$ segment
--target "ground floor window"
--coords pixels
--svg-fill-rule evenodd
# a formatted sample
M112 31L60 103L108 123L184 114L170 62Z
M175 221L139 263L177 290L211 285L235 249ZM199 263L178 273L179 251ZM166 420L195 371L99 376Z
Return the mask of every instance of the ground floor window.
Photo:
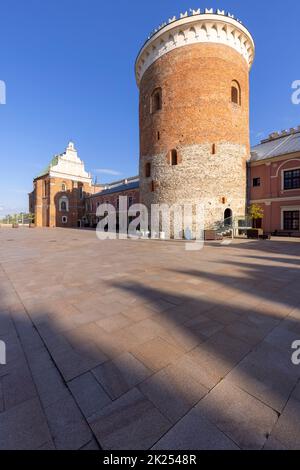
M298 231L300 229L299 222L300 216L299 218L300 212L300 211L296 210L293 211L284 211L284 230L294 230Z
M67 223L67 216L62 216L62 223L65 224Z

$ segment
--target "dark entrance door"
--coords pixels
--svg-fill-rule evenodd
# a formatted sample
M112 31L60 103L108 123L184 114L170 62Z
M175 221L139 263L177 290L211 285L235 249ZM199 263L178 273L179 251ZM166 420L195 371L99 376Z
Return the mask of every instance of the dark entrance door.
M232 224L232 210L228 208L227 208L224 213L224 225L227 226L231 226Z

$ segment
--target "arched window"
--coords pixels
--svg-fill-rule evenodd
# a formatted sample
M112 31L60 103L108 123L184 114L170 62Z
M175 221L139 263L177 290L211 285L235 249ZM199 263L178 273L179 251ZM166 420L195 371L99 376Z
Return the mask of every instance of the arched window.
M145 168L145 177L148 178L151 176L151 163L147 162L149 163L146 163Z
M65 192L66 190L66 184L64 183L62 183L62 187L61 188L62 192Z
M161 88L156 88L153 92L151 96L151 112L152 114L162 109L162 92Z
M238 105L241 105L241 91L239 83L237 81L233 81L231 87L231 102Z
M69 209L69 202L67 197L66 196L62 196L59 200L59 211L68 211Z

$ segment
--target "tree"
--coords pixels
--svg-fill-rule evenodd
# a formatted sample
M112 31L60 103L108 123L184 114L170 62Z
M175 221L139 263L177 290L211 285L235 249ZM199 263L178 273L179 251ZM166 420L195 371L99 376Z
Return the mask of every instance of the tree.
M257 204L252 204L248 209L248 213L253 222L253 227L255 228L259 228L257 223L258 220L262 220L264 217L264 211L262 207Z

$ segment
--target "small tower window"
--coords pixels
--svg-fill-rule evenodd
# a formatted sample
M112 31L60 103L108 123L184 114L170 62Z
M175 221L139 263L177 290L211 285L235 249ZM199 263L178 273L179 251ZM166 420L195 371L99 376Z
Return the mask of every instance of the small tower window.
M146 163L145 168L145 177L148 178L151 176L151 163L147 162L149 163Z
M216 153L216 144L212 144L212 155L215 155Z
M153 180L150 184L150 192L155 192L156 185L154 181Z
M157 135L157 140L160 140L160 133L158 130Z
M237 81L233 81L231 87L231 102L238 105L241 105L241 91L239 83Z
M178 164L178 154L176 149L172 149L171 152L171 165L173 166L177 166Z
M66 190L66 184L64 183L62 183L62 187L61 188L62 192L65 192Z
M44 180L43 185L43 197L48 197L49 195L50 185L50 181Z
M151 112L152 114L162 109L162 92L161 88L158 88L154 90L151 96Z

